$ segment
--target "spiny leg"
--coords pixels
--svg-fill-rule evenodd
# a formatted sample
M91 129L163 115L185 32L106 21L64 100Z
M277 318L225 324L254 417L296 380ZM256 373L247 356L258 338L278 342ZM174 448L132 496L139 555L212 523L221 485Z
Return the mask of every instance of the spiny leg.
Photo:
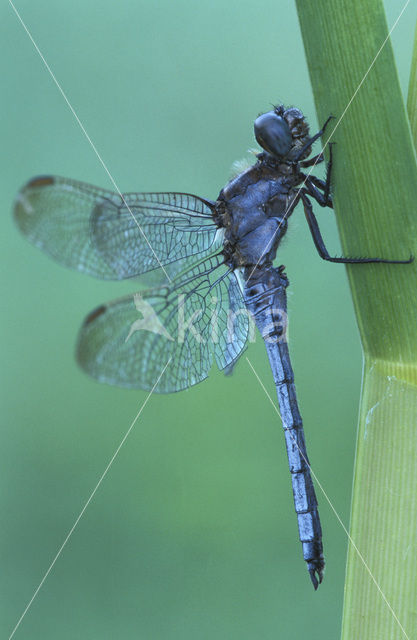
M391 260L380 258L369 258L363 257L359 258L339 257L331 257L326 248L322 237L320 231L318 223L313 211L312 205L308 197L308 191L305 189L301 189L301 199L303 203L305 215L313 238L314 243L319 254L322 259L330 262L337 263L351 264L374 263L403 264L410 264L414 259L412 255L408 260Z
M334 141L333 143L329 143L329 160L327 164L326 171L326 178L324 192L324 197L326 202L329 200L330 192L331 176L333 164L333 149Z
M317 182L323 183L320 185L322 189L325 189L325 182L319 179L314 176L308 176L305 180L305 184L308 195L312 197L317 201L320 206L333 208L332 196L328 195L327 196L319 191Z
M310 181L317 187L323 191L325 189L326 183L325 181L311 174L309 175L301 174L307 179Z
M332 207L332 200L330 193L331 178L333 162L333 148L334 142L329 143L329 161L326 170L326 180L324 181L313 175L307 175L305 180L308 192L321 206L325 207L327 206ZM317 189L322 189L324 193L322 195Z
M300 166L304 168L316 165L321 163L325 160L322 152L320 152L320 153L311 158L307 160L304 160L300 162Z
M318 133L317 133L307 141L299 151L295 157L293 161L298 162L299 160L305 152L316 140L322 136L330 120L334 118L334 116L329 116L329 117L326 121L323 126Z
M330 143L330 157L326 172L326 180L323 180L314 175L301 173L301 177L304 178L305 191L309 194L308 195L316 200L320 206L333 208L332 198L330 194L331 173L332 171L333 160L332 143Z

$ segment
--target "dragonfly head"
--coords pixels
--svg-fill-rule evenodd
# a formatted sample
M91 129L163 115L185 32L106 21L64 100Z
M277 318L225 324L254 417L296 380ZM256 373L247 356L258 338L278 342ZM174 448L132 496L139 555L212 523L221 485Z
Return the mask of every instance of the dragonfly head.
M292 160L307 141L309 136L309 127L301 111L295 108L291 108L285 109L284 105L279 105L272 111L262 114L255 120L254 127L255 136L258 143L267 153L278 159ZM307 149L304 157L309 155L311 149Z

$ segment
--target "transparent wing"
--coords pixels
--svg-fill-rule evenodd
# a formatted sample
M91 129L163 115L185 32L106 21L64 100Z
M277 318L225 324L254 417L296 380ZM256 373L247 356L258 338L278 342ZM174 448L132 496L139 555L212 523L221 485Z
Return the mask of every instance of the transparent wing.
M221 244L221 238L211 216L212 206L210 202L193 195L178 193L132 193L124 195L122 199L118 194L77 181L53 176L43 176L30 181L19 191L14 208L15 218L20 229L30 241L63 265L102 279L125 279L167 265L165 269L171 277L184 268L181 262L192 256L209 253Z
M86 319L80 331L77 349L77 358L83 369L99 381L119 386L152 389L165 365L170 362L155 390L161 393L179 391L198 383L207 377L214 357L219 368L228 370L238 358L246 344L249 328L249 317L235 276L222 262L221 255L212 255L179 274L170 285L144 291L98 307Z

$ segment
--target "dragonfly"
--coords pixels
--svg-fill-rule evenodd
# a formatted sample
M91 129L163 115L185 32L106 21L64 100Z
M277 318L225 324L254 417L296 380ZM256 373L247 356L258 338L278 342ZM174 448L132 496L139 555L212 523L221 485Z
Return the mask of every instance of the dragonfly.
M283 266L274 266L279 245L287 230L288 220L300 201L319 257L334 263L408 263L412 260L388 260L380 258L331 257L326 249L312 205L312 199L322 207L333 207L331 191L332 145L324 180L303 170L324 161L323 151L310 158L313 144L323 135L331 116L314 136L310 136L307 120L298 108L279 105L257 117L254 123L254 135L261 149L252 165L229 181L214 201L186 193L117 193L71 179L47 175L33 178L18 192L14 207L14 215L20 230L30 241L63 265L101 279L122 280L153 272L153 287L99 306L87 316L79 332L76 354L79 364L91 376L103 383L164 393L175 392L191 387L207 378L214 360L220 370L229 374L249 342L253 320L263 338L275 383L285 439L302 552L315 590L322 581L325 564L320 519L297 398L287 339L287 311L286 290L289 283Z

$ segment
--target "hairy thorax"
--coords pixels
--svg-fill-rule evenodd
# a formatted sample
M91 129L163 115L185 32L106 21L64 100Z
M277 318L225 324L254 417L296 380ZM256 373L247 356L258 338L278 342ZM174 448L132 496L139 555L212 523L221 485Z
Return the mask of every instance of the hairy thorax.
M225 229L225 242L224 247L225 263L234 268L256 265L263 266L270 265L275 257L279 243L287 228L287 213L296 194L294 187L299 181L296 168L289 164L278 164L261 160L253 166L233 179L222 189L217 200L215 217L218 224Z

